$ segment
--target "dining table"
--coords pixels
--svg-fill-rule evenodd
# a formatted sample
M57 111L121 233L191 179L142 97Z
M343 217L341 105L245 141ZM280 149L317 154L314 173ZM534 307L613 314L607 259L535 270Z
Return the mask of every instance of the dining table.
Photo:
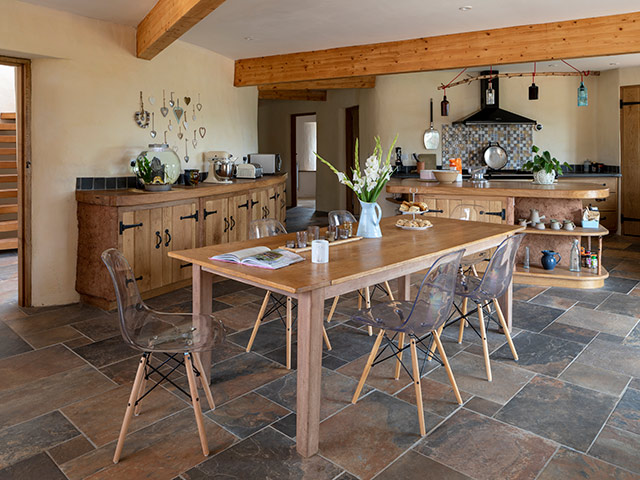
M273 249L285 246L287 240L295 238L295 233L258 239L212 245L193 249L169 252L170 257L192 264L193 312L207 316L212 314L215 275L297 299L297 354L296 447L300 455L307 457L317 454L319 443L322 363L323 325L325 313L325 300L395 278L398 282L398 299L411 300L411 274L425 272L442 255L462 249L471 254L496 247L505 239L523 230L521 226L465 221L435 217L429 218L433 226L423 230L406 230L396 226L397 217L385 217L380 222L382 236L329 246L329 263L312 263L310 251L300 253L304 261L275 270L211 260L213 256L257 246L264 246ZM511 285L500 302L508 324L511 329L512 291ZM201 358L204 365L211 365L210 351ZM202 372L210 382L211 372Z

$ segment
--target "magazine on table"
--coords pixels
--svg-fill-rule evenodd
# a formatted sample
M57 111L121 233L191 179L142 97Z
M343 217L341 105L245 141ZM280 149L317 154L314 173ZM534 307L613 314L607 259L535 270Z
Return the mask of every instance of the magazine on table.
M244 265L270 269L278 269L304 260L304 257L289 251L280 249L271 250L268 247L260 246L245 249L210 257L210 260L214 260L231 263L236 263Z

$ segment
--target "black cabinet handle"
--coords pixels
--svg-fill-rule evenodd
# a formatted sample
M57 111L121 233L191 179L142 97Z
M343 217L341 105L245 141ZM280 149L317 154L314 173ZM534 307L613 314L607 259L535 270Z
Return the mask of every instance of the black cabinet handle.
M172 238L168 229L165 229L165 232L167 239L164 245L166 246L164 247L168 247L170 243Z
M249 206L249 200L247 200L246 203L242 204L239 205L238 208L247 208L248 210Z
M500 210L502 211L496 212L492 212L480 211L479 213L482 215L490 215L497 216L501 217L502 221L506 219L506 210L504 209Z
M190 215L182 216L180 216L180 220L191 219L195 219L196 223L198 220L198 211L196 211L196 212Z
M134 279L137 281L141 281L143 278L142 274L141 276L140 276Z
M192 264L190 263L185 263L187 264L182 264L180 265L180 269L186 268L192 266Z
M280 197L280 193L276 193L275 195L276 199Z
M229 229L229 225L230 227L229 221L227 217L224 218L224 223L225 225L223 233L226 233Z
M133 279L129 278L128 277L125 281L125 283L127 286L135 281L140 281L144 278L143 277L142 275L138 277Z
M144 225L143 224L142 222L134 224L125 224L121 221L120 220L119 227L119 231L120 235L122 235L124 231L130 228L140 227Z
M604 202L607 200L605 199L595 199L596 202Z
M444 213L442 209L427 209L428 213ZM482 211L481 213L483 213Z
M270 210L269 209L266 205L265 207L266 213L266 217L264 218L268 218L270 214Z
M251 200L251 208L253 208L257 203L258 205L259 201L255 201Z
M155 246L156 249L159 249L162 243L162 238L159 230L154 233L156 234L157 242Z
M218 210L208 211L205 208L204 210L204 219L205 219L210 215L219 213L216 211Z
M234 226L235 228L236 223L233 217L234 216L230 216L231 223L230 230L233 230Z
M268 198L271 200L276 200L279 195L278 196L275 192L271 197Z

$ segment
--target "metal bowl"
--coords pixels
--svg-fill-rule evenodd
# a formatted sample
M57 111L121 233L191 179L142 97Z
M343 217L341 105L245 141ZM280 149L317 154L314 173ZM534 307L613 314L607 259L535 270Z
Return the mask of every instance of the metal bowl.
M219 181L228 182L232 179L235 172L235 164L228 159L218 160L214 162L214 173L216 177Z

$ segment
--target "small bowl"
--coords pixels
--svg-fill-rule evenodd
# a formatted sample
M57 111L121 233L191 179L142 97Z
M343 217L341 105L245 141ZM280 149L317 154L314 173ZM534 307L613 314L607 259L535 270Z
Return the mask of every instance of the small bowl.
M445 184L449 184L453 183L457 180L459 171L454 170L441 170L437 171L433 171L434 174L439 183Z

